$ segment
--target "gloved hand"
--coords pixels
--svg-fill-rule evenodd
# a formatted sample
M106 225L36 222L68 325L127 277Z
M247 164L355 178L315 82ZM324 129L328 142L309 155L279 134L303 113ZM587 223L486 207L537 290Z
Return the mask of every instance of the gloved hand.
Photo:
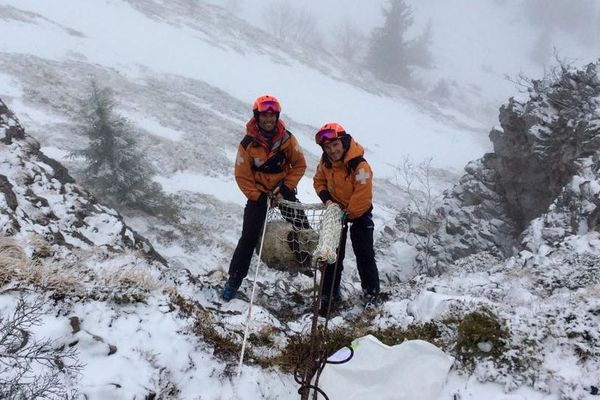
M282 183L279 187L279 193L281 193L282 197L287 200L290 201L295 201L296 197L295 190L289 188L284 184Z

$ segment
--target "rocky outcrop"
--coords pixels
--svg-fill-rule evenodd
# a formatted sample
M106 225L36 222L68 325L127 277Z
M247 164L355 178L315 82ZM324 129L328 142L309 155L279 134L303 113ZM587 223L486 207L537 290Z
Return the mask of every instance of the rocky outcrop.
M491 130L490 138L494 146L494 152L486 155L480 160L469 163L466 168L467 173L453 189L445 195L444 205L437 211L442 222L433 239L432 253L442 265L482 250L507 257L522 249L536 251L545 245L559 242L570 235L581 235L599 228L600 214L600 80L598 74L599 62L580 70L561 69L555 76L531 82L528 100L522 101L512 98L500 110L500 126Z
M576 174L572 176L556 198L544 213L531 221L521 235L521 249L534 254L546 255L564 246L566 241L576 240L581 242L583 247L593 246L598 247L599 243L593 244L595 238L583 238L592 232L600 232L598 224L598 216L600 212L600 154L597 153L591 156L579 159L575 164L577 170Z
M97 202L91 194L77 185L64 166L42 153L38 142L27 134L17 119L4 103L0 99L0 183L0 235L14 237L26 242L29 236L43 237L51 246L57 247L89 249L95 246L110 250L119 251L129 249L142 252L148 260L154 260L166 265L166 261L158 254L150 243L126 225L119 213Z
M454 260L479 252L484 251L500 256L507 256L512 253L516 244L517 231L515 222L511 217L507 209L502 188L498 183L498 174L492 167L497 161L496 154L490 153L485 155L482 159L470 162L465 168L467 174L462 177L459 182L450 192L446 193L443 205L439 208L437 217L440 221L440 228L435 232L431 249L431 255L441 263L446 264Z
M534 82L528 102L522 103L512 99L500 109L500 120L503 130L493 129L490 134L490 138L493 143L497 161L493 168L498 172L499 183L505 190L505 201L520 227L524 227L533 219L544 213L570 179L581 169L581 165L577 160L597 153L600 146L600 111L598 107L600 100L600 84L596 64L591 64L584 70L571 72L563 71L556 81L549 84L545 82Z
M3 129L0 132L0 142L9 145L13 139L21 140L25 138L25 134L24 130L18 121L13 114L4 103L0 98L0 129Z

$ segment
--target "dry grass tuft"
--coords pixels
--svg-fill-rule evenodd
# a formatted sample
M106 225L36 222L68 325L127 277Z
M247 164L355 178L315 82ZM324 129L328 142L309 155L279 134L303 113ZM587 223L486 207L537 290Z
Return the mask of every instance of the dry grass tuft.
M52 248L50 244L42 235L36 234L32 234L28 240L28 245L32 247L33 251L32 258L46 258L52 255Z
M25 269L29 261L25 253L19 244L11 237L0 237L0 286L6 283L17 276L19 271Z
M80 279L72 269L63 267L55 262L52 266L47 266L43 264L38 260L30 260L27 256L23 249L14 238L8 237L0 238L0 286L11 281L19 284L32 284L46 290L53 291L55 296L61 297L81 293L82 289Z
M162 286L147 270L141 267L133 266L135 267L123 268L110 272L103 276L103 279L106 283L105 287L110 288L109 298L117 303L122 304L144 302L150 292L162 288Z
M33 234L28 239L26 244L31 251L31 260L28 256L23 246L12 237L0 237L0 285L11 283L18 286L23 285L32 285L49 292L54 299L61 299L67 297L86 297L98 299L107 299L120 303L133 303L145 301L150 292L164 289L162 283L153 276L148 269L140 266L132 266L122 267L112 271L99 273L85 266L85 260L92 259L99 263L110 259L113 254L100 248L89 249L85 251L80 251L67 259L52 259L53 248L42 236ZM133 253L134 258L138 258L138 254Z
M157 280L145 269L140 267L131 267L112 271L106 275L106 280L109 285L120 287L134 287L146 292L154 291L161 286Z

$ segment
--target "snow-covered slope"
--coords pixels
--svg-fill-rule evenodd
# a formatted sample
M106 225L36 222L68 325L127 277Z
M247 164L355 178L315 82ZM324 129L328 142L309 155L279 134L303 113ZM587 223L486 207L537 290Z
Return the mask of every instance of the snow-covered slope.
M318 150L312 143L312 130L330 120L337 120L380 155L376 161L380 175L408 153L416 160L432 156L436 165L458 169L468 160L480 153L486 144L472 140L472 132L459 132L450 125L449 121L429 110L424 110L399 96L376 82L345 68L341 61L330 55L307 51L303 53L292 45L273 43L258 29L230 16L221 8L185 0L179 0L166 6L158 1L127 1L81 6L71 1L60 1L51 5L32 1L19 1L1 8L7 22L2 25L2 37L9 38L0 49L3 53L30 54L56 62L66 63L62 68L65 72L75 64L87 63L116 71L125 78L139 84L149 78L162 79L165 75L193 79L219 89L224 93L210 102L241 113L244 120L248 115L248 105L261 93L271 93L279 97L292 128L300 136L302 145L312 154ZM194 124L183 130L189 134L215 136L201 125ZM24 93L28 88L20 82L27 76L9 79L17 84L10 91ZM125 93L117 93L125 109L135 107ZM190 98L179 93L178 88L171 88L180 101L185 102ZM28 111L17 103L14 111L23 114ZM158 116L158 122L167 127L173 126ZM240 136L239 130L234 131L227 136ZM296 127L294 120L309 126ZM394 143L399 147L393 151L387 151ZM63 78L52 84L63 86ZM18 75L3 68L4 74ZM227 111L225 119L232 119L231 113ZM468 126L469 120L465 116L462 122ZM95 76L91 71L85 79Z
M365 146L376 176L375 206L379 262L384 288L391 295L380 313L364 313L359 303L360 286L351 256L344 274L343 294L347 298L343 313L331 322L331 327L355 337L371 331L397 342L416 334L455 354L462 337L462 359L439 398L541 399L584 398L597 388L597 343L592 328L598 317L593 284L579 289L561 285L548 292L544 282L569 275L558 257L545 273L543 261L523 271L521 258L508 264L479 254L450 267L443 277L413 276L414 247L401 240L390 227L407 199L396 187L396 168L406 155L416 162L433 156L435 191L445 188L468 161L479 157L490 148L479 118L465 116L449 105L443 110L412 93L380 83L329 54L272 41L269 34L216 5L190 0L119 0L90 4L73 1L4 0L0 5L0 97L19 117L27 132L40 141L43 152L64 163L76 177L80 161L65 156L87 142L78 132L80 102L88 95L90 79L115 90L119 112L134 123L143 150L162 172L155 179L179 198L185 220L176 227L126 209L125 222L147 237L169 265L149 264L135 253L112 253L87 244L79 261L90 282L82 278L84 291L59 297L36 281L14 280L2 288L1 310L11 310L18 290L38 291L44 299L57 298L57 303L47 302L41 327L34 333L76 346L86 366L76 387L90 398L271 399L297 398L297 384L276 357L309 328L307 294L313 280L267 269L261 272L247 365L240 380L231 377L237 359L251 287L245 282L239 298L223 306L218 297L228 262L239 233L243 199L232 180L232 165L253 98L264 93L276 94L283 103L283 117L302 145L310 165L299 194L303 202L317 201L309 182L320 150L313 142L314 131L323 123L336 119ZM510 329L510 338L500 329L502 343L463 334L470 321L490 315ZM46 206L26 210L41 217L31 222L31 231L60 230L70 221L68 211L42 225ZM98 246L113 238L100 221L81 234ZM594 259L582 253L572 256L588 267L582 277L594 276ZM514 355L524 351L536 353L523 361L528 365L515 365ZM15 193L25 193L18 176L7 178ZM6 163L19 158L18 148L4 148ZM17 243L28 259L35 255L29 244ZM488 360L485 353L506 349L500 358ZM132 276L120 274L123 266L136 266ZM98 204L107 214L100 217L116 221L115 213ZM474 351L484 360L469 368ZM48 169L48 161L32 162L36 168ZM2 220L3 226L11 225L9 217ZM43 190L52 189L51 178Z
M220 381L219 376L228 374L227 366L211 355L210 342L202 342L193 334L196 318L190 313L181 312L182 304L178 301L198 289L184 272L171 268L147 240L128 227L117 212L97 202L87 191L76 184L61 164L42 153L36 140L25 133L19 122L0 99L0 285L0 324L3 334L0 344L1 380L0 395L4 398L15 398L4 384L11 381L14 364L31 348L27 346L48 338L52 340L46 351L52 350L60 356L64 347L71 348L81 369L65 372L43 362L43 353L31 364L38 380L44 373L57 374L67 393L78 393L76 398L125 399L153 396L157 398L193 398L199 394L208 398L257 398L254 390L238 395L238 385L258 382L266 391L286 396L292 389L291 377L275 381L268 374L256 376L252 374L234 386ZM18 329L27 329L24 344L14 347L5 335L20 314L14 312L20 299L28 305L24 311L34 316L32 325L18 325ZM56 362L74 365L75 360L59 357ZM216 374L214 385L207 385ZM32 382L26 376L20 382ZM58 395L48 398L63 398Z
M135 219L129 221L146 236L153 238L161 252L172 256L189 269L203 273L224 266L235 242L238 230L229 223L221 229L223 218L215 218L199 204L217 202L220 214L228 220L239 219L240 210L228 202L242 205L245 199L232 182L232 164L254 97L269 92L279 97L283 105L283 117L305 151L310 167L299 188L299 198L305 202L317 202L310 180L320 149L313 141L315 130L326 121L337 120L365 146L377 180L376 217L378 225L394 217L392 213L382 211L398 209L405 201L394 188L396 168L408 156L414 163L431 157L438 172L434 177L440 185L448 186L448 178L458 173L467 160L475 158L489 147L476 127L480 124L453 112L443 113L433 105L409 100L405 91L380 84L361 71L355 71L333 55L269 40L263 31L233 16L221 7L188 0L180 0L166 5L158 1L121 1L82 6L72 1L45 4L34 1L5 2L0 11L7 22L1 25L3 41L0 55L2 95L30 133L39 140L44 150L62 161L77 175L78 161L66 157L67 152L85 145L85 139L77 134L79 104L87 97L91 78L115 90L119 111L136 125L144 150L164 175L155 177L167 190L181 196L188 216L186 231L196 232L195 237L177 231L178 244L166 239L171 228ZM209 251L196 237L216 238ZM198 264L193 261L206 255L212 260Z

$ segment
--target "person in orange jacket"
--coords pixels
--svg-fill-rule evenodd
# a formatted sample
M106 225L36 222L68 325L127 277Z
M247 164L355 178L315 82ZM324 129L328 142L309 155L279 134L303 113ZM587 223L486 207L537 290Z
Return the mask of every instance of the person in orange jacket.
M340 284L345 254L345 248L349 223L350 237L362 286L365 308L380 304L380 286L378 270L375 259L373 244L372 196L373 178L371 167L364 158L364 149L338 123L327 123L316 133L315 142L323 148L322 157L313 179L313 186L320 199L327 205L333 202L338 204L345 212L347 221L344 225L340 239L339 254L336 263L326 266L321 296L320 315L327 315L341 300Z
M279 119L281 108L279 101L273 96L265 95L257 98L253 105L253 116L246 126L246 134L239 145L235 168L235 179L239 187L247 199L243 217L242 233L232 257L229 268L229 277L222 290L222 298L227 301L234 298L243 280L247 275L253 252L265 222L269 198L273 207L282 199L296 201L296 187L306 169L306 162L302 151L296 139L286 128L284 122ZM296 228L306 228L308 224L305 216L291 220Z

